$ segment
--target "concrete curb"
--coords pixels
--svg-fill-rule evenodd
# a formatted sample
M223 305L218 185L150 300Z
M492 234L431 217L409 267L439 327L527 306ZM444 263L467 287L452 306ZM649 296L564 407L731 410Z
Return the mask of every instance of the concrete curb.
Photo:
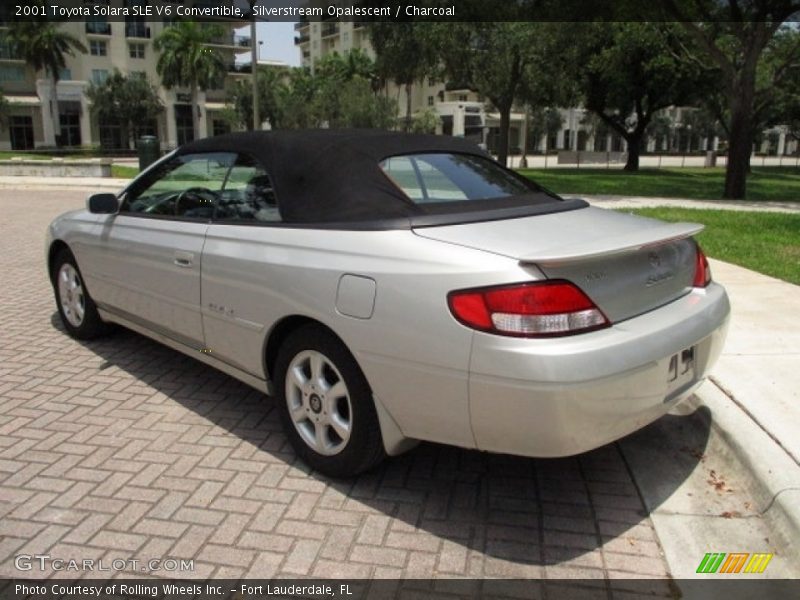
M37 190L47 190L62 189L67 190L82 189L90 193L94 191L119 191L130 183L130 179L106 178L60 177L44 177L0 176L0 189Z
M711 426L727 444L734 456L753 478L756 488L749 491L764 508L762 515L784 536L786 544L795 552L800 551L800 467L778 442L742 409L738 402L711 378L698 394L699 400L711 410Z

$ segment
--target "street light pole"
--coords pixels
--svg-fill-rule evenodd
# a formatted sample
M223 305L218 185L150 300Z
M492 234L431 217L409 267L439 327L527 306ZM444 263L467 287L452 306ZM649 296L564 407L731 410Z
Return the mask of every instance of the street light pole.
M258 48L255 16L251 9L251 54L253 105L253 130L260 130L261 121L259 111L258 85L257 78L258 54ZM252 1L251 8L254 6L255 2Z

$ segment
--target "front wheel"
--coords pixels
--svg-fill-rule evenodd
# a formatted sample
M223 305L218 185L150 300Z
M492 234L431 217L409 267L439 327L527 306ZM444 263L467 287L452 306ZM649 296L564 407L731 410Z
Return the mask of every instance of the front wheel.
M63 249L57 255L53 264L53 283L56 301L60 317L65 328L72 337L79 339L89 339L108 333L109 326L103 322L99 315L95 304L89 295L74 257L69 250Z
M281 348L276 361L274 381L280 414L288 437L297 454L316 470L333 477L350 477L369 469L385 457L379 425L370 387L352 355L337 337L321 326L309 325L297 330L288 337Z

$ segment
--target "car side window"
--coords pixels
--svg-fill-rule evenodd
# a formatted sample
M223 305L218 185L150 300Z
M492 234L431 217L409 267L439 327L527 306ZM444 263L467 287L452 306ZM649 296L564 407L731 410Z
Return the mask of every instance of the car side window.
M219 199L226 179L236 158L236 153L197 153L177 156L158 167L128 192L119 213L152 216L209 219L213 216L215 205Z
M234 222L281 222L281 217L271 178L265 169L251 156L244 154L240 154L232 168L219 199L214 217L215 221Z

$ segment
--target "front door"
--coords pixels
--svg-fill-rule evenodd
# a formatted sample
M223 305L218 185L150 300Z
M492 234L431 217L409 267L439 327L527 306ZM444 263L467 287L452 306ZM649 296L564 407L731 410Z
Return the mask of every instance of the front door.
M199 349L204 347L200 287L201 259L207 230L220 192L236 155L228 153L199 153L177 156L155 167L147 177L135 183L124 196L119 212L100 221L101 232L92 272L97 274L97 281L92 282L92 293L99 306L173 339Z

